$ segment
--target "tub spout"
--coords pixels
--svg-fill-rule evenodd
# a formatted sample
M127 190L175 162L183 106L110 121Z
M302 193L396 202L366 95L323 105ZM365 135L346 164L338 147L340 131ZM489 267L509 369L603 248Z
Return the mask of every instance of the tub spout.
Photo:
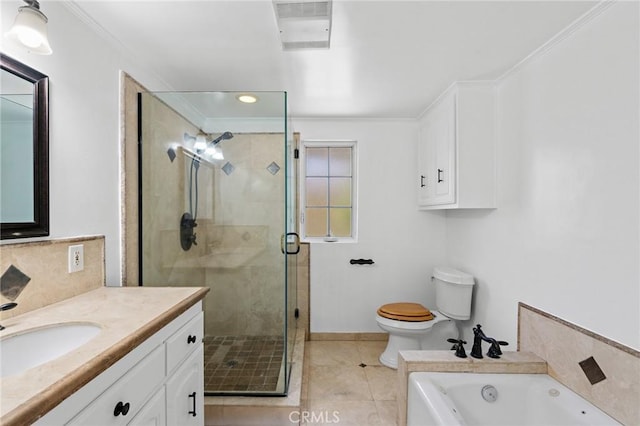
M16 307L17 305L17 303L11 302L12 303L7 303L0 305L0 311L3 311L12 309ZM5 327L1 325L0 326L0 331L5 329Z
M481 325L477 324L473 329L474 335L474 340L471 352L470 353L471 356L478 359L482 359L483 357L481 344L483 340L488 339L486 337L481 329Z

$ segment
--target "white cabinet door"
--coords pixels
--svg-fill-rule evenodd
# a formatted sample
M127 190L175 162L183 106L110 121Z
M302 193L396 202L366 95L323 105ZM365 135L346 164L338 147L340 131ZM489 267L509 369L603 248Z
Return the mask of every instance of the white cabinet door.
M452 85L428 110L420 120L418 144L420 189L418 193L418 206L422 209L489 208L495 208L496 190L494 116L495 112L494 87L488 82L465 82Z
M455 202L456 171L456 160L455 156L456 152L455 126L456 122L455 97L455 93L452 93L442 100L441 104L437 106L433 113L433 128L432 141L435 145L435 169L431 172L435 174L435 192L433 204L449 204Z
M419 130L418 163L419 175L418 205L422 206L432 204L435 193L435 182L433 172L435 165L435 145L433 142L433 125L431 117L427 117L420 125Z
M201 343L199 346L168 380L166 386L167 425L194 426L204 426L204 386L203 363L203 347Z
M419 129L419 147L418 151L420 180L420 186L418 198L418 206L429 206L454 203L456 199L456 163L455 116L455 93L450 93L444 98L422 119Z
M137 414L133 420L129 424L129 426L167 426L166 419L165 392L165 388L163 385Z

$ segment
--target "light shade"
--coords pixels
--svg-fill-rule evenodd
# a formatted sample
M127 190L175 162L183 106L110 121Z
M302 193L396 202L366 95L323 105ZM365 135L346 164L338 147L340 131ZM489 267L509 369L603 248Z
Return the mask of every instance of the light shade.
M48 19L38 8L38 2L29 2L28 6L20 7L12 28L5 35L6 39L26 48L31 52L44 55L49 55L53 52L48 42L47 25Z

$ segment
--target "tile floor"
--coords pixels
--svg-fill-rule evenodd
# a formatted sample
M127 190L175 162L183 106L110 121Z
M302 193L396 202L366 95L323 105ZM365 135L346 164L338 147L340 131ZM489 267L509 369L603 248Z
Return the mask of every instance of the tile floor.
M226 393L233 392L274 392L278 390L278 384L281 374L284 343L282 336L204 336L204 361L205 391Z
M301 402L301 426L334 425L344 426L351 425L363 426L372 425L380 425L391 426L396 425L396 371L381 365L377 359L387 344L382 341L307 341L305 349L305 356Z

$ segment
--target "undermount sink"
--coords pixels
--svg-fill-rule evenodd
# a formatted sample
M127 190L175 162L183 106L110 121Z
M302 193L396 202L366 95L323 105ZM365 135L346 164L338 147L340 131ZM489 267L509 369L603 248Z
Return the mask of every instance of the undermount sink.
M0 377L5 377L15 375L58 358L81 346L99 334L101 329L99 325L91 323L60 323L47 326L31 329L3 338L0 342Z

